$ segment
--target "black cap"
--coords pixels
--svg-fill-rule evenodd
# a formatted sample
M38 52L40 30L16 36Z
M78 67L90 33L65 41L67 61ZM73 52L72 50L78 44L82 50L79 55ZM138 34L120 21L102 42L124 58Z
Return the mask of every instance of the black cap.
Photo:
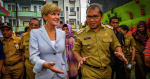
M2 23L0 26L0 28L4 27L8 27L12 29L12 25L10 23L4 22L6 23Z

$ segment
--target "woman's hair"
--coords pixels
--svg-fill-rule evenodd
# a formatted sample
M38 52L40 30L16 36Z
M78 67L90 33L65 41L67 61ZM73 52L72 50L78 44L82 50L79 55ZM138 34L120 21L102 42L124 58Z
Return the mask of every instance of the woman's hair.
M144 34L148 32L147 31L146 22L144 21L139 21L137 25L137 27L138 29L140 25L143 25L145 29L144 30Z
M124 30L124 31L127 30L126 34L129 30L129 29L127 25L121 25L118 27Z
M61 12L61 8L56 5L56 4L51 3L47 3L42 7L41 11L41 15L43 18L43 15L47 15L46 16L50 13L54 12L55 11ZM45 19L44 22L46 23Z

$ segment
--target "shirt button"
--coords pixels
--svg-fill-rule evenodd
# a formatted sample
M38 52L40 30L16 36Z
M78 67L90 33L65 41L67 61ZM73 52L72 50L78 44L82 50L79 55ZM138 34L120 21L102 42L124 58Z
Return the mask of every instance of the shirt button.
M53 54L56 55L56 53Z

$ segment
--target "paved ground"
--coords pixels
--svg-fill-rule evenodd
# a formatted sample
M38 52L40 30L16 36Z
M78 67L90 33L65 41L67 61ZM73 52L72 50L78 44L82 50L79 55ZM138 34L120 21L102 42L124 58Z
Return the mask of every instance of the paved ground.
M131 79L136 79L135 76L135 69L133 68L131 72ZM147 79L150 79L150 72L148 72L146 76Z

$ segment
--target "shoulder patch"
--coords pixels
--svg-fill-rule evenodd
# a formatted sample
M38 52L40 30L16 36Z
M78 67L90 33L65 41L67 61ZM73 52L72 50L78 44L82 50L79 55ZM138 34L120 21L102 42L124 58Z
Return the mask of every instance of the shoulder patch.
M26 32L21 35L24 36L25 36L29 34L29 32Z
M108 25L105 25L106 27L112 30L113 30L113 27Z
M80 29L77 31L77 34L83 33L82 32L86 29L84 28Z

